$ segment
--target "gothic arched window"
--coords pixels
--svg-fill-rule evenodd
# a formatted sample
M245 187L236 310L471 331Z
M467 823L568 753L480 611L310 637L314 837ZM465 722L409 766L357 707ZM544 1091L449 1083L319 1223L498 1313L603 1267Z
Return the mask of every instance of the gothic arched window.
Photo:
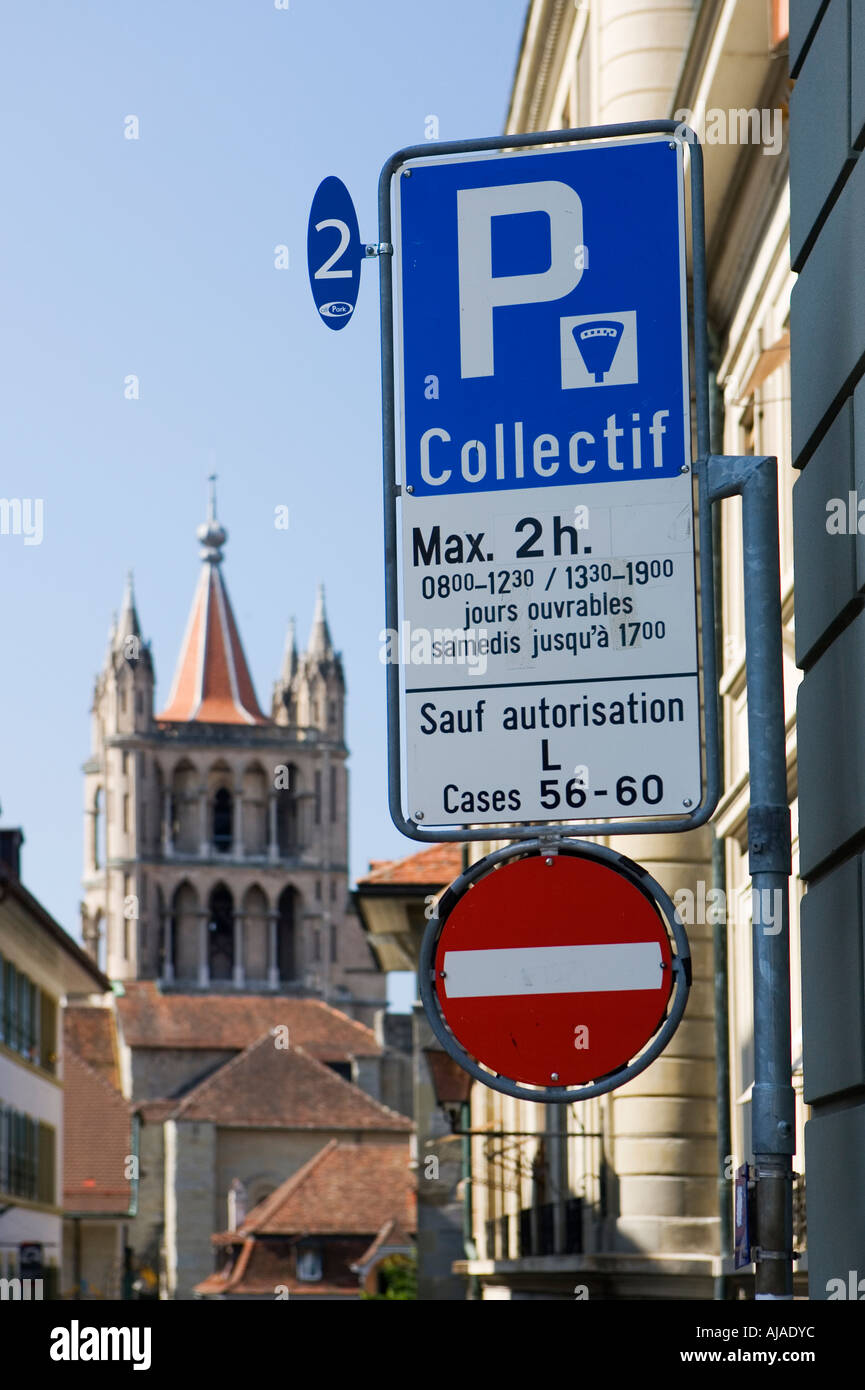
M288 767L288 786L276 790L277 841L280 855L284 857L290 857L298 853L299 847L298 803L299 783L298 769L292 763Z
M215 794L213 804L213 824L212 843L217 853L229 853L232 847L233 839L233 800L232 793L226 788L219 788Z
M163 938L163 966L170 964L173 978L183 981L192 981L197 978L199 963L199 898L197 892L190 882L185 880L176 888L171 901L170 914L172 920L170 942Z
M209 975L212 980L232 980L234 961L234 911L232 894L225 885L219 884L212 891L209 902L208 943Z
M96 792L93 805L93 867L98 870L105 867L106 857L105 849L106 843L106 832L105 795L103 790L100 786Z
M196 852L201 840L201 831L199 805L199 774L189 759L183 759L176 765L171 776L170 790L171 794L169 810L171 839L175 852L187 854Z
M284 889L277 903L278 918L277 927L277 955L278 975L280 981L290 981L296 979L295 939L296 891L290 886Z

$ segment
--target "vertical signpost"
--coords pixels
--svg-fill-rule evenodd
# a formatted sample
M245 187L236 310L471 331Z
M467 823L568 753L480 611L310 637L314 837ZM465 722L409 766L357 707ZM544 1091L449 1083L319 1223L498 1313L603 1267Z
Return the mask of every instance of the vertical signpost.
M684 1012L690 975L687 937L663 889L637 866L606 849L566 837L684 831L707 822L720 794L712 536L712 503L742 495L750 775L749 862L753 886L755 1266L757 1298L791 1298L793 1095L790 1077L788 894L790 835L786 788L775 459L710 454L702 174L700 145L671 120L462 142L402 150L385 164L379 186L381 290L389 779L390 816L404 834L425 841L489 839L491 825L513 843L472 867L445 894L423 940L418 983L431 1024L443 1047L485 1085L540 1102L578 1100L621 1086L659 1054ZM693 348L697 449L692 459L685 217L685 176L690 182ZM636 934L610 916L625 891L616 874L652 900L654 914ZM649 1027L605 1031L616 1011L603 998L646 1011ZM583 1017L597 1006L603 1034L576 1060ZM567 884L592 883L592 911L578 889L568 922ZM498 904L488 920L478 903ZM494 926L509 905L514 919Z

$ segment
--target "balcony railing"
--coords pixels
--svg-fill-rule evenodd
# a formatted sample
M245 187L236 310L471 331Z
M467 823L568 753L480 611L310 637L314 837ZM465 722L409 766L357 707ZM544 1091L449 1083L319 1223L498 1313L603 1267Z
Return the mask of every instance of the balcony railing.
M511 1258L582 1253L582 1202L580 1198L570 1198L560 1205L563 1213L563 1238L561 1250L556 1250L555 1229L555 1210L557 1204L551 1203L523 1209L518 1213L506 1214L486 1222L487 1254L490 1259L505 1260Z

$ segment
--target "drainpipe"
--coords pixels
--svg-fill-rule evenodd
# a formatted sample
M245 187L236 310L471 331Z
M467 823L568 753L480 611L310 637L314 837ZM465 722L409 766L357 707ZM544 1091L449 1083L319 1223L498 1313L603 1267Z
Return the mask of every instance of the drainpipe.
M82 1276L81 1247L81 1223L80 1218L74 1218L73 1279L75 1291L73 1297L75 1301L80 1301L82 1297L81 1280Z
M141 1121L139 1113L133 1112L131 1130L131 1155L133 1159L133 1175L130 1186L130 1203L126 1215L129 1220L134 1219L138 1214L140 1179L140 1133ZM124 1225L124 1265L122 1297L124 1301L132 1301L134 1296L134 1273L131 1263L131 1249L127 1244L127 1229Z
M459 1127L461 1131L463 1196L463 1242L466 1260L477 1261L478 1255L473 1233L473 1195L472 1191L473 1179L471 1143L471 1106L470 1101L461 1102ZM468 1281L467 1300L474 1301L480 1300L480 1282L477 1275L471 1275Z
M715 922L713 929L715 1048L716 1060L717 1158L717 1182L720 1225L720 1255L722 1261L732 1254L732 1183L725 1174L731 1161L732 1134L730 1092L729 1027L729 992L727 924L728 914L725 910L722 922ZM722 451L724 416L724 400L715 371L720 356L718 336L710 323L708 330L711 370L709 380L711 448ZM717 670L724 671L722 587L723 570L722 551L721 508L715 507L713 519L713 562L716 609L715 635ZM727 887L725 841L713 829L712 862L713 888L722 892L721 903L727 903ZM721 1301L726 1299L726 1277L722 1272L715 1281L715 1299ZM720 766L724 767L724 726L722 718L719 723Z
M461 1102L459 1128L463 1132L461 1143L463 1194L463 1243L466 1260L477 1260L478 1254L473 1232L473 1196L472 1189L473 1181L471 1140L471 1101ZM467 1301L481 1301L480 1281L477 1275L471 1275L467 1282ZM470 862L468 841L461 844L462 872L467 872Z

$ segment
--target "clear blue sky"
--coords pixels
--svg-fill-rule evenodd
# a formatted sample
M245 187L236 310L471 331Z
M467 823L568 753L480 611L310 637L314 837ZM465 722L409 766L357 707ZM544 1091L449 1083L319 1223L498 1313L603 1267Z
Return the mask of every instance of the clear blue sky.
M224 570L261 703L268 708L290 614L306 642L318 578L325 582L332 634L346 668L352 787L351 866L356 878L373 859L412 853L414 846L392 827L386 805L384 671L378 656L383 607L377 267L366 264L355 319L339 334L326 330L312 306L305 261L306 222L313 191L326 174L339 174L355 197L362 238L376 237L376 183L381 164L395 148L424 140L424 119L434 113L442 140L502 130L527 0L437 0L436 5L398 0L294 0L282 11L270 0L152 0L132 6L105 0L7 5L0 47L2 333L0 337L0 497L43 499L44 539L26 547L22 536L0 535L2 694L0 734L0 823L24 828L23 878L30 889L76 937L82 854L83 762L89 754L89 700L127 568L134 568L141 623L156 660L158 702L166 698L199 566L194 531L205 514L206 474L219 472L219 513L229 532ZM290 529L274 529L274 507L290 507ZM290 269L274 269L274 247L289 246ZM124 378L139 376L140 399L124 399ZM128 115L139 118L140 139L123 138Z

